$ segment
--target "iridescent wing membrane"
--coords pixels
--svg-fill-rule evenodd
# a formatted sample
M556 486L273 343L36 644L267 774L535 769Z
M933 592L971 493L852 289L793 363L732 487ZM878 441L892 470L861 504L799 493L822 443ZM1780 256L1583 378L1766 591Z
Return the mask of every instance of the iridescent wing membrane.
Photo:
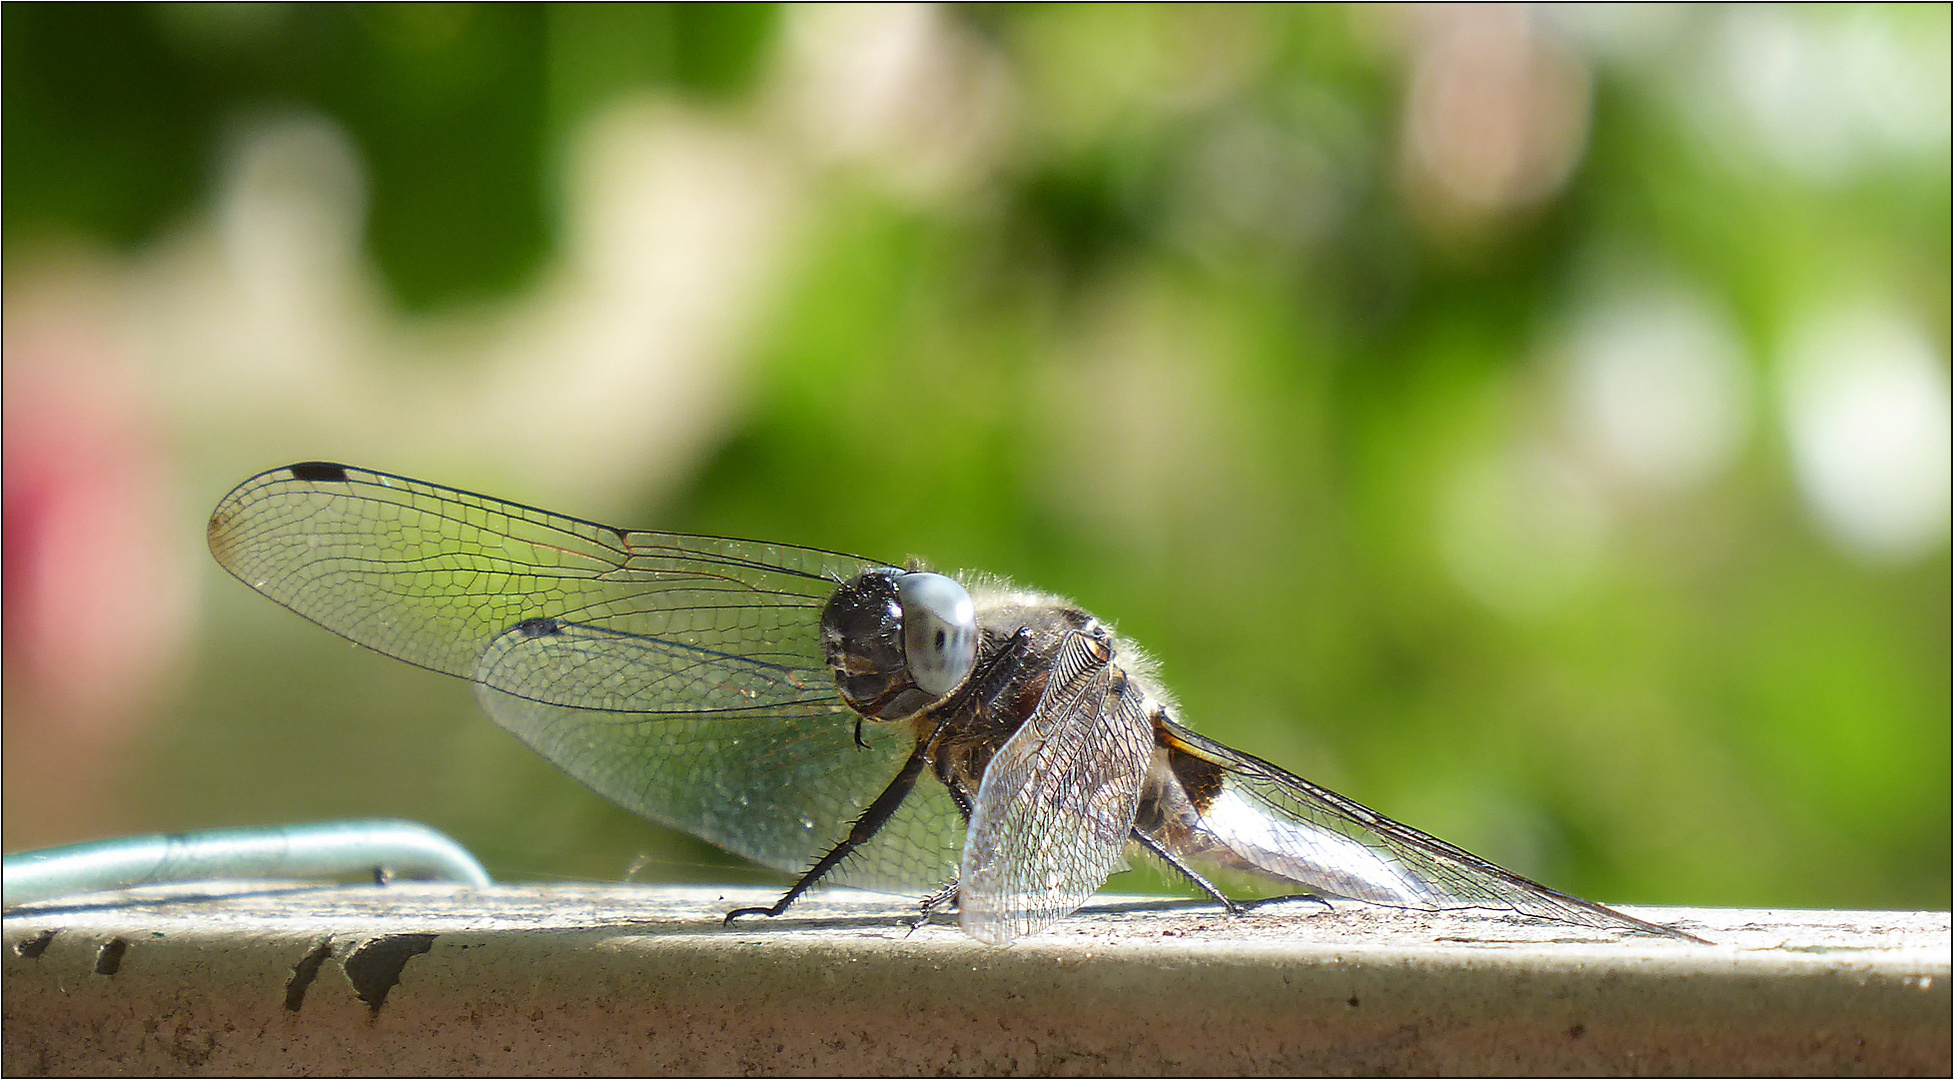
M819 624L823 603L841 582L877 564L850 556L787 545L613 528L404 478L338 465L310 463L268 471L238 486L214 510L207 533L216 561L253 588L338 635L409 663L471 680L489 716L574 777L622 806L784 872L800 872L831 846L896 773L915 745L908 728L869 728L867 750L854 744L856 715L840 701L822 655ZM952 799L928 778L888 827L835 874L836 882L896 890L934 887L954 877L966 827Z
M1628 927L1693 941L1702 939L1551 890L1432 836L1402 824L1265 761L1203 737L1176 724L1164 724L1169 751L1179 758L1176 768L1197 810L1167 845L1190 857L1260 873L1304 886L1316 894L1417 909L1486 909L1593 927Z

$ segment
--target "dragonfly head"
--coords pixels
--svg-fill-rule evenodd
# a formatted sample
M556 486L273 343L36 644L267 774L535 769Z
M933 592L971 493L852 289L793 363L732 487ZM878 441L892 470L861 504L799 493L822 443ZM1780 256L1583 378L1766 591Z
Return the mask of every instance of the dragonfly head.
M835 674L838 688L847 704L871 719L894 720L911 716L946 696L965 680L975 663L978 633L973 604L966 590L953 579L933 573L879 569L863 573L839 588L823 610L822 631L827 662Z

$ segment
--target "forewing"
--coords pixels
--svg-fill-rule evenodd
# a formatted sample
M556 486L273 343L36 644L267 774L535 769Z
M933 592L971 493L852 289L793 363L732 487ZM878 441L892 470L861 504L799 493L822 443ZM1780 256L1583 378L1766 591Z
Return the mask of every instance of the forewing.
M1058 648L1046 687L1037 708L989 762L979 789L964 848L959 885L960 924L973 938L997 945L1037 931L1066 916L1094 894L1120 862L1134 819L1142 781L1153 751L1151 729L1138 694L1112 664L1107 643L1075 631Z
M1500 910L1580 925L1630 927L1683 938L1687 935L1554 891L1263 761L1169 723L1165 725L1170 751L1194 759L1179 768L1194 800L1194 834L1171 846L1197 858L1225 851L1234 865L1299 884L1320 895L1424 909L1477 908Z
M839 705L819 645L821 607L840 583L875 564L846 555L752 541L617 529L404 478L337 465L309 464L268 471L235 488L216 508L208 526L209 544L220 565L260 592L334 632L393 657L547 704L669 715L719 713L733 708L766 713L826 712ZM575 663L525 663L522 630L549 631L560 625L575 628L582 644ZM482 663L494 648L502 663Z
M271 470L240 485L219 504L209 523L210 546L219 563L253 588L337 634L407 662L471 680L491 717L591 788L626 807L784 871L799 872L835 843L915 746L911 729L870 725L867 751L854 745L856 716L840 702L822 655L819 628L821 609L838 584L876 563L830 552L740 540L623 530L400 477L336 465L309 464ZM931 778L837 880L882 887L935 887L954 873L964 822L946 793Z

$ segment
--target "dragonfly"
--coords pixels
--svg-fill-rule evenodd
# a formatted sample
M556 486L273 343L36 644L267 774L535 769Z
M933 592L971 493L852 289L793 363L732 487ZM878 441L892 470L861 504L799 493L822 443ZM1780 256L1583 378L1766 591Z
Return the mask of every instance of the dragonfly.
M499 725L579 781L626 809L798 878L773 906L730 910L725 919L780 915L817 882L922 896L922 918L953 908L968 936L998 946L1047 929L1087 902L1130 857L1152 857L1232 913L1247 909L1202 873L1231 873L1312 896L1423 910L1479 909L1589 927L1701 940L1548 888L1186 727L1144 652L1072 602L980 574L955 575L790 544L613 527L416 480L333 463L307 462L261 472L224 496L208 522L208 545L221 566L261 594L360 646L471 682L482 709Z

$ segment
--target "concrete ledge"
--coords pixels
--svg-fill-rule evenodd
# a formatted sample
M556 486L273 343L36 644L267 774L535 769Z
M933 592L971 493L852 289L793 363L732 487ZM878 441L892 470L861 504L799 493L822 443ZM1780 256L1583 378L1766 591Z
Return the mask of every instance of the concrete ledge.
M772 901L773 891L635 886L456 888L395 885L304 889L264 887L220 897L163 896L12 911L5 920L3 1061L6 1074L464 1073L468 1074L1307 1073L1948 1074L1950 1070L1949 914L1632 908L1715 941L1713 946L1516 920L1382 912L1359 905L1279 905L1236 918L1182 901L1104 898L1053 930L1003 950L973 943L948 920L910 932L911 903L843 892L814 896L781 920L719 925L728 907Z

